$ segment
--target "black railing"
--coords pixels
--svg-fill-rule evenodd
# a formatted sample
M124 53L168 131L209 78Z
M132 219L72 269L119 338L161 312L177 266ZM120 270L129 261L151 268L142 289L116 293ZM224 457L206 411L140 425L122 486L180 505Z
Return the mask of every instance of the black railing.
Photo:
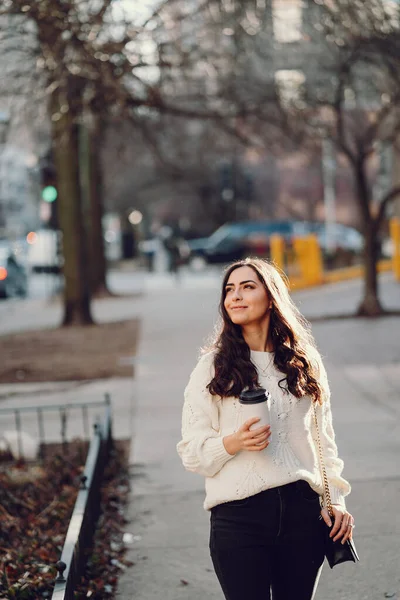
M100 509L100 487L105 466L108 460L112 444L112 426L110 397L106 395L105 405L106 409L103 421L94 424L95 435L90 443L84 473L81 477L80 486L66 536L60 560L57 564L58 575L52 596L52 600L74 600L74 591L77 586L84 569L87 557L87 551L91 546L94 532Z
M39 442L39 456L43 458L46 446L46 442L60 440L64 448L68 443L68 425L74 415L76 424L78 415L75 413L80 413L81 435L82 439L88 440L90 436L89 417L89 410L104 407L105 401L99 401L95 402L84 402L78 403L23 406L12 408L0 408L0 418L4 428L15 427L17 446L13 452L14 458L26 458L26 447L24 451L24 433L29 433ZM59 435L55 434L54 428L54 424L51 423L52 427L51 440L48 439L48 435L49 423L45 416L51 417L55 412L59 420ZM28 418L29 422L24 421L24 415ZM8 418L8 424L2 417ZM73 432L77 435L77 429ZM0 431L0 438L3 436ZM5 442L7 445L7 438Z

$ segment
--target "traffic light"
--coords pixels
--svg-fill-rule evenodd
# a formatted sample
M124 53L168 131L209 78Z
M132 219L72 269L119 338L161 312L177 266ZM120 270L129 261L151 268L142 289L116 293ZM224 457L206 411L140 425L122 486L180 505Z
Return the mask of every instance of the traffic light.
M58 197L57 182L56 169L49 155L42 163L40 168L41 174L41 200L51 209L42 211L46 216L45 221L50 229L58 229L58 203L57 201Z
M52 185L51 185L44 187L42 190L42 200L46 202L50 203L54 202L57 198L58 194L57 189Z

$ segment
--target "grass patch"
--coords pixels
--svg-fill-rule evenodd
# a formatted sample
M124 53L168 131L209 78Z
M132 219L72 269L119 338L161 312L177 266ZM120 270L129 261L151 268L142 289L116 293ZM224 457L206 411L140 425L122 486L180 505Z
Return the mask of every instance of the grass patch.
M41 382L99 379L115 377L132 377L132 356L136 354L139 328L138 319L124 321L107 323L88 326L74 326L62 328L22 332L0 336L0 354L2 358L2 367L0 371L0 383Z

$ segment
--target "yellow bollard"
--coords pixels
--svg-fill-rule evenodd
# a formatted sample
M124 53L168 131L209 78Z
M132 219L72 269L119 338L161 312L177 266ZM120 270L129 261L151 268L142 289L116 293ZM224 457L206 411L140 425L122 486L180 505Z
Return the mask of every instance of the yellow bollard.
M308 255L307 242L306 238L302 237L294 237L293 240L293 245L295 253L296 260L299 266L300 277L298 281L298 287L306 287L309 285L308 274Z
M270 238L270 253L271 259L279 269L280 268L283 272L284 268L284 242L283 237L277 234L273 234Z
M393 245L393 249L392 264L393 271L396 281L400 281L400 219L396 217L393 217L390 222L390 232Z
M293 243L300 272L300 278L298 282L298 287L308 287L322 284L324 280L322 254L318 243L318 239L316 235L312 234L305 237L294 238Z
M307 280L309 285L320 285L323 281L324 277L323 272L323 262L321 250L319 244L317 235L311 234L306 237L307 243L307 276Z

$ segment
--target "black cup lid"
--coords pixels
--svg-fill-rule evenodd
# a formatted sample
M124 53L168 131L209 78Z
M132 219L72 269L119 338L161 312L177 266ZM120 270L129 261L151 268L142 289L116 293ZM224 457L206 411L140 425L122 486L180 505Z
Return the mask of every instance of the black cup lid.
M270 392L266 392L265 388L260 387L255 389L249 390L245 390L241 392L239 399L242 404L255 404L263 402L268 398Z

